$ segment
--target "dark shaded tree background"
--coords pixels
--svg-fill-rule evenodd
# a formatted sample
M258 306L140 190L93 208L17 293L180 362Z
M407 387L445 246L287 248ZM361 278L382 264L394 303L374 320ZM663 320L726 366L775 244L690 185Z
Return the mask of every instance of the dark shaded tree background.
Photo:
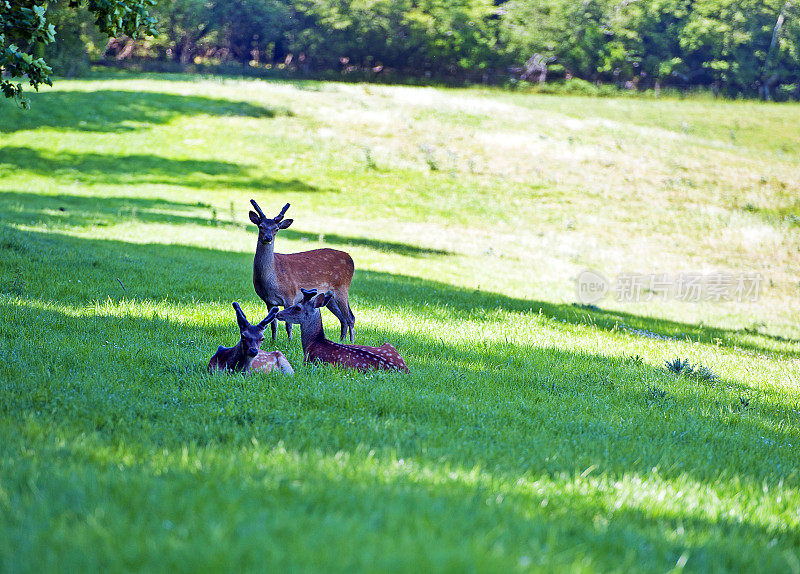
M536 53L548 64L548 80L564 80L593 90L599 82L624 88L705 87L721 93L779 99L800 98L800 0L266 0L163 0L150 10L159 22L156 35L136 42L122 36L107 45L93 36L89 12L67 13L59 2L52 18L59 39L46 57L60 74L81 73L89 57L135 61L169 66L238 64L256 70L283 68L292 73L322 76L347 74L376 79L434 78L447 81L502 82L518 76L526 61Z

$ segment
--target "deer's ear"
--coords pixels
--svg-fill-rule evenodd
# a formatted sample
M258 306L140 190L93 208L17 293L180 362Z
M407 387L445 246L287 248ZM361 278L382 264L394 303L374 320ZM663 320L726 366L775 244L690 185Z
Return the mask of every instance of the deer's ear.
M238 324L240 331L242 331L247 328L249 324L244 313L241 308L238 302L233 302L233 306L235 310Z
M259 215L253 211L249 211L249 217L251 221L252 222L256 225L260 224L261 219Z
M289 227L293 222L293 219L286 219L282 221L281 221L279 225L279 229L285 229Z
M325 306L329 300L331 295L329 294L319 294L314 297L313 302L315 308L317 308Z

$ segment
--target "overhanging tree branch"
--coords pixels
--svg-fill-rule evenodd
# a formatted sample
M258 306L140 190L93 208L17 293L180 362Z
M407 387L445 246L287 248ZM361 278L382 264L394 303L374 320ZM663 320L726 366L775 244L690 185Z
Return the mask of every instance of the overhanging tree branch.
M47 7L60 1L67 3L70 8L77 8L84 3L95 18L96 24L101 31L111 37L122 33L135 38L139 33L154 34L155 20L149 13L149 8L155 5L155 0L48 0L0 0L0 89L5 97L14 99L24 108L29 108L29 103L23 96L23 82L26 82L36 90L43 84L52 86L52 70L43 58L35 58L35 49L39 46L55 41L55 28L47 20Z

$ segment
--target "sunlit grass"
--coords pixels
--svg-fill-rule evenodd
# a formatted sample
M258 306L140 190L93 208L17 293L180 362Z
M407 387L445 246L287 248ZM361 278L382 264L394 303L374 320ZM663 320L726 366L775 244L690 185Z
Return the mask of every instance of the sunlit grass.
M0 103L0 525L0 571L132 569L385 570L728 570L791 571L800 565L800 479L798 461L800 402L800 248L798 107L735 102L602 100L471 90L110 75L91 81L59 81L57 89L33 96L31 113ZM269 212L290 201L294 225L278 237L278 252L329 246L349 251L357 264L351 293L358 343L396 345L412 373L366 373L302 364L302 348L280 331L277 345L297 369L295 377L208 375L204 367L218 345L235 344L234 299L252 319L266 312L250 281L255 234L246 214L252 196ZM577 305L573 279L586 267L604 273L761 272L765 279L758 301L694 304L667 299L628 304L609 298L590 307ZM709 368L718 378L705 380L670 373L664 363L678 358ZM324 314L329 335L339 322Z

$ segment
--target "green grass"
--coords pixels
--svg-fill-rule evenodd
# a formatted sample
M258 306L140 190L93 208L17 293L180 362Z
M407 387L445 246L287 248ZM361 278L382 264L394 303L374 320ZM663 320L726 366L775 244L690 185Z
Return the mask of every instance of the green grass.
M352 570L800 571L800 202L800 107L787 105L683 100L604 100L507 92L121 74L66 82L33 97L31 112L0 104L0 571L103 570ZM295 377L208 375L204 366L219 344L232 345L237 337L231 301L240 301L251 320L266 312L250 283L255 233L245 214L253 196L269 214L290 200L294 225L278 236L278 251L293 252L325 245L350 251L357 265L351 297L360 344L395 344L412 373L359 373L303 364L300 344L281 333L277 344L296 368ZM659 298L634 304L608 298L594 306L576 305L574 279L586 267L603 273L760 272L765 278L757 302L691 303ZM672 374L664 365L677 357L710 369L717 379ZM328 334L338 333L338 322L326 312Z

